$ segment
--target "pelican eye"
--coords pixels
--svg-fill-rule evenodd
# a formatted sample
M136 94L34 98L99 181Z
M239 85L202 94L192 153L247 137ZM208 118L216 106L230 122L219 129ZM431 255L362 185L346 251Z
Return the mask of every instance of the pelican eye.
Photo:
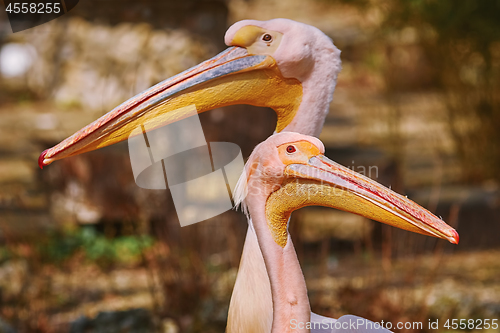
M271 42L272 40L272 36L269 34L265 34L262 36L262 40L266 42Z
M286 152L290 154L296 152L296 150L295 146L291 145L289 145L288 147L287 145Z

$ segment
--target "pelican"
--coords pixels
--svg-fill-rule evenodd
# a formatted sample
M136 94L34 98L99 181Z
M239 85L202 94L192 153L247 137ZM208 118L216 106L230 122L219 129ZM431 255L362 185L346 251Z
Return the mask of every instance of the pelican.
M208 60L158 84L131 98L53 147L42 152L37 162L41 168L57 160L98 149L127 139L138 126L148 122L149 130L186 118L186 106L195 105L198 114L218 107L236 104L248 104L272 108L278 114L275 132L292 131L315 136L320 134L333 94L341 67L340 52L329 37L315 27L286 19L274 19L267 21L245 20L233 24L226 32L225 41L229 48ZM259 271L262 275L255 278L266 290L270 290L269 279L265 271L264 261L253 231L249 226L243 250L240 272L252 271L247 266L249 262L264 269ZM239 273L231 299L228 321L234 323L239 321L231 319L238 314L235 304L241 305L240 296L247 297L241 290L255 287L242 278ZM272 320L272 302L269 291L267 298L254 295L258 305L254 317L269 324ZM241 323L244 327L253 327L253 322ZM254 260L244 260L250 256Z
M44 151L40 156L38 161L40 169L56 160L101 148L127 139L135 129L146 122L149 130L183 119L191 114L188 107L194 105L199 113L219 107L238 104L247 104L272 108L277 114L276 132L287 130L318 136L322 128L336 84L338 74L341 68L340 52L334 45L331 39L317 28L287 19L275 19L267 21L244 20L236 23L229 28L225 36L225 41L229 48L212 58L154 86L126 101L95 121L53 147Z
M136 128L147 122L149 130L183 119L189 115L185 108L194 105L198 113L224 106L238 104L248 104L273 108L277 115L276 133L289 131L318 136L323 125L336 84L338 74L341 68L340 52L334 45L330 38L314 27L286 19L276 19L268 21L245 20L236 23L227 30L225 41L229 48L212 58L188 70L162 82L133 97L55 146L42 152L37 163L42 168L57 160L101 148L127 139ZM250 223L243 251L239 272L231 300L228 319L228 332L270 332L273 324L274 305L271 290L273 275L267 270L255 230ZM367 195L364 216L371 216L369 209L376 208L378 201ZM402 227L411 231L437 235L426 231L424 223L420 228L407 223ZM301 270L295 257L291 268ZM323 147L321 143L313 138L307 138L319 147ZM300 287L301 297L306 297L304 286ZM370 182L358 175L351 178ZM301 308L306 302L301 298ZM393 216L394 225L399 226ZM292 243L287 242L293 251Z
M247 288L238 288L239 296L231 300L232 314L228 320L227 332L271 332L275 333L301 332L334 332L330 327L306 326L315 319L310 308L305 282L288 229L291 213L301 207L316 205L340 209L413 232L445 239L457 245L459 239L458 232L428 211L406 198L388 189L372 180L334 162L324 156L324 146L317 138L290 132L283 132L272 136L255 148L235 189L235 203L240 204L247 215L252 232L247 234L247 242L255 242L261 251L243 257L237 281ZM272 316L259 317L262 313L260 307L272 303ZM258 256L263 255L265 267L261 263ZM270 281L270 287L264 281Z

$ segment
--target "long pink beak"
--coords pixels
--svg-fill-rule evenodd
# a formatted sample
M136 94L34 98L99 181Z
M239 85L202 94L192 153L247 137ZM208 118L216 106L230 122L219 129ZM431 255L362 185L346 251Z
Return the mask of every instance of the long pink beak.
M400 195L369 178L355 172L329 159L322 154L311 158L307 164L291 164L286 167L285 173L291 180L295 180L303 187L302 181L307 180L307 198L300 200L312 201L308 205L320 205L335 208L354 213L393 226L410 231L445 239L454 244L458 244L459 236L456 230L430 212L406 197Z
M274 59L266 55L249 55L246 49L238 47L230 47L214 57L188 70L162 82L131 98L103 116L53 147L42 152L38 161L40 169L56 160L104 147L127 139L136 128L146 122L154 122L154 126L150 126L149 130L180 120L187 117L184 111L187 106L194 106L198 113L222 106L236 104L249 104L258 105L266 102L254 101L252 91L261 89L266 76L262 70L277 70Z

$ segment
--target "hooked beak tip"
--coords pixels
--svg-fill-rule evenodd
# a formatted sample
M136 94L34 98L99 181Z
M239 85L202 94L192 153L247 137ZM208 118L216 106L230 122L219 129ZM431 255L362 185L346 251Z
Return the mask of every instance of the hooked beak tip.
M459 235L456 230L434 215L412 201L390 190L370 179L361 175L355 173L351 170L340 165L330 160L323 155L318 155L316 159L311 158L308 164L326 172L317 175L316 178L336 186L344 187L353 194L357 195L367 201L367 205L376 204L375 210L380 208L395 215L384 216L368 213L358 207L348 205L344 206L344 210L356 213L375 220L408 230L448 240L452 244L459 244ZM302 166L293 168L292 165L291 169L297 175L303 175L308 173Z
M44 165L45 165L44 162L45 156L48 150L47 148L46 150L44 150L41 154L38 159L38 166L41 168L39 169L43 169Z
M453 235L452 237L453 241L449 241L453 244L458 244L459 242L459 235L456 230L453 230Z

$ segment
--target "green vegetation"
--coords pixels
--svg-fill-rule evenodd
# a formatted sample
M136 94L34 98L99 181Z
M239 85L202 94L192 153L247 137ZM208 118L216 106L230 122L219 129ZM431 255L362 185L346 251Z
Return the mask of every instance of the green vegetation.
M450 132L455 142L456 150L461 160L465 180L476 182L500 177L497 171L500 167L500 133L497 128L500 123L500 101L499 97L500 83L500 1L483 1L467 0L463 1L443 0L392 0L384 26L387 32L410 27L417 29L419 37L418 43L432 68L434 78L433 87L445 93Z
M117 263L130 263L137 262L143 250L153 245L154 241L152 237L148 236L121 236L113 238L109 238L104 235L99 233L92 227L84 227L76 230L62 234L54 234L39 246L41 255L48 261L52 261L59 262L67 259L79 252L84 254L85 258L103 265L107 265Z

